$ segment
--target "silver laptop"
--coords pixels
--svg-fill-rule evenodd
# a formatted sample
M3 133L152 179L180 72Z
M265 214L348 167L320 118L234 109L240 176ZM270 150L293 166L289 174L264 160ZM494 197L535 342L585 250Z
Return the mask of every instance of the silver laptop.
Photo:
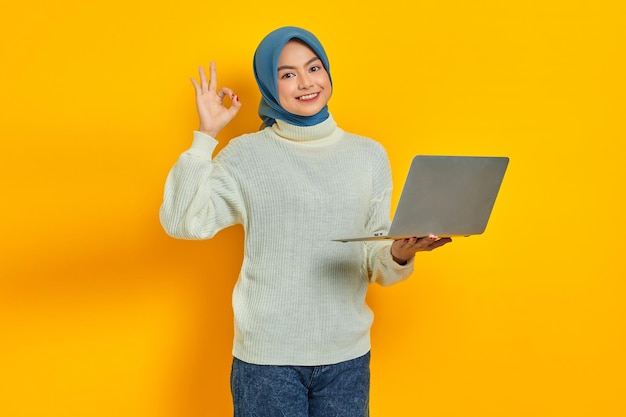
M509 161L509 157L447 156L427 156L419 155L414 157L393 219L388 234L380 232L372 236L366 236L335 239L342 242L390 239L394 240L411 237L423 237L431 234L441 237L466 236L481 234L486 228Z

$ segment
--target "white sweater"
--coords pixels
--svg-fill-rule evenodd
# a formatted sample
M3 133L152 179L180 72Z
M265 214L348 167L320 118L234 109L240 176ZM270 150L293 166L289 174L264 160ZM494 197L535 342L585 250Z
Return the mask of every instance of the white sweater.
M412 261L403 267L392 260L389 242L341 243L331 239L388 231L392 182L388 158L383 147L374 140L343 132L330 116L326 121L311 127L299 127L279 121L272 127L233 139L213 160L212 155L217 143L216 139L195 131L192 147L181 156L168 175L160 213L161 223L169 235L185 239L209 239L223 228L240 223L245 229L244 259L232 299L235 319L234 356L248 363L280 365L320 365L336 363L358 357L368 352L373 314L364 301L369 282L389 285L407 278L413 271Z

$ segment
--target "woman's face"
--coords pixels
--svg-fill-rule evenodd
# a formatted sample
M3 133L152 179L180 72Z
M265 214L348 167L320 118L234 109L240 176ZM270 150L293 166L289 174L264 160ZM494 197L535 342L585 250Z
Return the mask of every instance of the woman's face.
M318 113L327 103L331 97L332 89L329 76L321 61L309 46L299 41L291 41L286 44L281 53L278 62L277 81L279 101L282 107L288 112L301 116L312 116Z

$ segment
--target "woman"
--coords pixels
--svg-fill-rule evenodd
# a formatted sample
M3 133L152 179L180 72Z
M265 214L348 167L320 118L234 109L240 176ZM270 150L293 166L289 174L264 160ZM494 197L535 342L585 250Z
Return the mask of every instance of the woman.
M167 234L184 239L209 239L225 227L241 223L245 229L244 260L233 294L235 325L231 386L236 416L324 416L361 417L368 416L370 328L374 316L364 301L369 282L389 285L407 278L412 273L414 253L438 248L451 240L434 237L347 244L331 241L338 237L385 231L389 228L389 209L392 183L388 158L382 146L370 139L339 130L327 107L333 89L326 52L312 33L295 27L283 27L268 34L256 49L253 68L262 96L258 111L263 123L261 131L235 138L213 159L217 133L234 118L242 104L230 88L217 88L216 66L211 62L209 81L200 67L200 81L193 80L200 123L191 148L181 156L168 175L160 217ZM223 103L226 96L232 98L229 108Z

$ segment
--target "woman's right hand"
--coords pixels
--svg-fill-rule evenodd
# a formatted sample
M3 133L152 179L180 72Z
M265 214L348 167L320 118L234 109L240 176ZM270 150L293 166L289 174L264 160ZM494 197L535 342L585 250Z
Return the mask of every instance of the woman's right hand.
M240 101L230 88L223 87L217 92L217 77L215 67L215 63L211 61L210 68L210 78L207 82L207 80L204 68L200 65L199 69L200 83L192 78L191 80L196 92L196 101L200 124L198 130L215 138L220 131L233 119L241 107ZM230 108L224 105L224 99L227 95L231 100Z

